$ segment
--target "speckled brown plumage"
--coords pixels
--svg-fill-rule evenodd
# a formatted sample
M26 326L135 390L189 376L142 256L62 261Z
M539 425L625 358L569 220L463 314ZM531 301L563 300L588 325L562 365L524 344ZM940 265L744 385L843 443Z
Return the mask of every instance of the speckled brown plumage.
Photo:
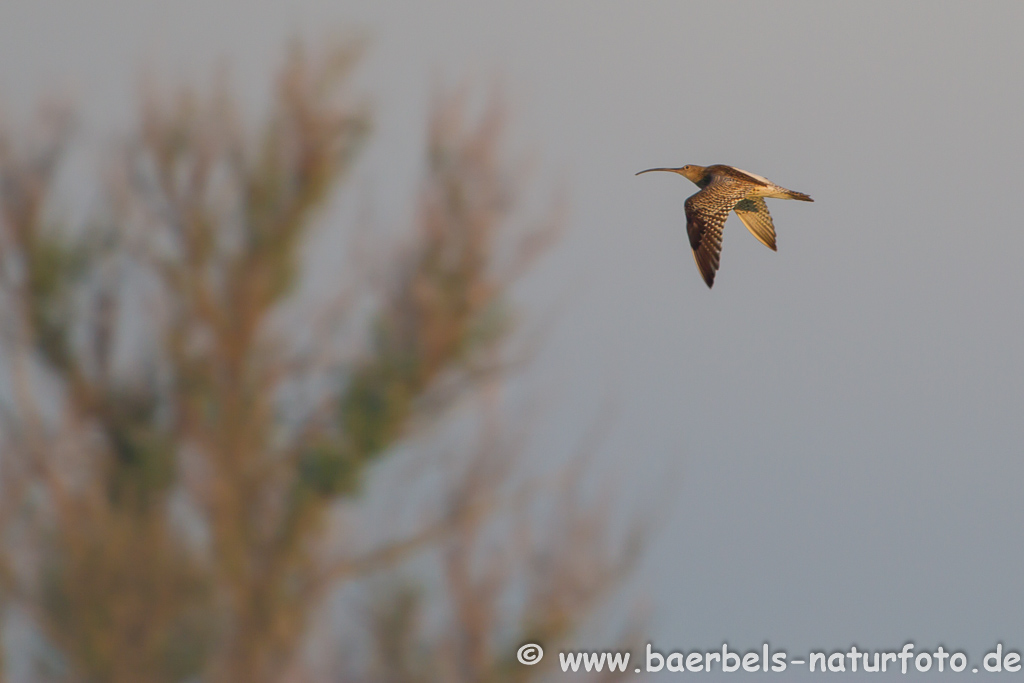
M653 171L669 171L685 176L702 189L685 201L688 236L697 266L708 287L712 287L719 266L723 227L730 211L734 211L752 234L761 242L774 251L776 250L776 236L774 226L764 198L792 199L811 202L811 196L781 187L762 177L730 166L718 165L706 167L689 165L679 168L662 168L648 169L637 174Z

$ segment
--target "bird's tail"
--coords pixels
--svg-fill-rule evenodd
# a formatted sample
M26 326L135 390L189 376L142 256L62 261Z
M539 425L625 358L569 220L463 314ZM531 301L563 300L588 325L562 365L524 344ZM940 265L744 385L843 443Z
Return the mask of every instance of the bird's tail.
M785 190L785 191L780 197L780 198L796 200L802 201L813 202L814 200L808 195L804 193L799 192L790 190Z

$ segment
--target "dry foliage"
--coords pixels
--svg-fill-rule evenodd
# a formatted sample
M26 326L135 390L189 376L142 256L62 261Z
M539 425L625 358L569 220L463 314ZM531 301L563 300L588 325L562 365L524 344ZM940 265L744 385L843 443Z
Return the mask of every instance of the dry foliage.
M410 244L394 254L386 283L366 293L374 308L363 353L346 363L295 342L302 331L319 347L336 342L313 313L296 326L277 325L303 271L301 248L368 136L368 113L347 87L356 52L342 48L315 59L296 48L278 79L271 116L256 136L247 134L227 94L145 98L140 125L109 181L110 207L103 219L75 231L53 218L55 178L71 126L65 112L44 110L34 136L0 135L0 295L2 380L0 438L0 606L24 610L46 644L34 668L39 679L110 682L368 680L520 681L545 674L513 663L516 644L529 637L552 644L570 639L590 609L620 579L636 549L637 533L618 543L610 541L607 499L584 503L577 464L546 489L522 474L530 468L520 446L499 427L502 350L509 334L508 287L556 234L551 221L523 231L514 224L518 188L502 157L500 106L468 123L461 97L449 97L436 106L429 132L427 167ZM346 537L339 502L357 500L367 465L417 436L459 397L481 407L479 446L447 463L438 506L410 533L369 548ZM415 618L425 601L418 591L393 590L366 619L372 662L338 662L330 676L305 653L311 627L334 587L397 571L415 574L410 561L427 553L438 560L427 572L441 578L445 589L430 599L447 605L442 627ZM282 406L290 387L328 376L334 389ZM408 481L385 492L400 507L418 483ZM347 311L351 299L326 297L328 309Z

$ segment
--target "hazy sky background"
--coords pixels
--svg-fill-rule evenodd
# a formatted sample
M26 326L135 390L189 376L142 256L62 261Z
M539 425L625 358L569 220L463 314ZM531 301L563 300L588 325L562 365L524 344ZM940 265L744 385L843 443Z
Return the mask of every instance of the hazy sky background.
M612 2L555 0L390 2L192 0L175 2L6 0L0 7L0 100L17 121L44 94L67 91L83 113L85 133L100 138L132 122L140 79L153 73L167 83L212 81L215 65L227 63L246 102L259 103L291 36L322 37L359 28L371 39L359 78L376 111L376 133L353 184L381 225L400 225L419 174L426 108L439 85L502 83L511 108L512 138L536 164L536 183L560 182L568 187L570 231L523 289L539 314L553 298L565 302L537 372L552 371L560 383L546 429L570 442L609 394L621 408L605 447L626 478L681 463L678 503L640 571L655 610L646 638L661 649L757 648L766 640L795 657L812 649L898 649L906 641L967 651L974 666L997 643L1024 648L1024 236L1018 212L1024 178L1024 4L1017 2ZM633 177L642 168L685 164L733 164L815 197L815 204L769 201L779 236L779 253L770 253L730 217L714 291L704 287L688 250L682 201L696 190L686 179L666 174Z

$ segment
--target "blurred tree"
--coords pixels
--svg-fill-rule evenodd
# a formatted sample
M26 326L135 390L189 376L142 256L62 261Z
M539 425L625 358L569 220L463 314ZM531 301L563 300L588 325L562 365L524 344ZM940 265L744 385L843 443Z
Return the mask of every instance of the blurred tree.
M433 597L447 604L445 625L429 627L415 617L425 603L422 591L392 590L365 619L373 660L339 662L330 680L521 681L545 672L513 663L516 645L526 637L549 643L570 639L589 608L621 577L636 549L636 532L612 542L607 499L584 505L578 460L563 485L543 490L522 474L528 467L515 440L502 435L495 384L506 370L501 349L508 339L507 288L555 236L556 220L525 231L514 228L515 179L502 160L500 106L491 106L474 126L466 123L463 99L450 97L436 105L429 132L428 164L411 243L390 259L387 280L358 295L371 309L368 342L356 359L339 357L335 322L364 309L347 292L312 312L297 301L304 243L367 136L369 116L350 93L349 76L358 52L346 46L315 59L295 48L278 80L271 117L255 138L248 136L225 89L205 99L187 91L171 102L147 97L138 129L111 179L108 217L76 232L55 218L51 196L71 125L65 110L44 110L36 136L0 135L0 313L2 320L3 391L0 395L0 601L26 613L46 644L34 669L40 679L145 683L189 680L262 682L311 680L324 676L306 652L311 627L336 586L393 571L415 572L409 561L432 549L445 589ZM459 396L481 408L480 447L444 465L439 507L405 536L366 548L343 522L369 463L419 435ZM401 507L417 484L380 493ZM326 377L335 377L329 390L300 392Z

